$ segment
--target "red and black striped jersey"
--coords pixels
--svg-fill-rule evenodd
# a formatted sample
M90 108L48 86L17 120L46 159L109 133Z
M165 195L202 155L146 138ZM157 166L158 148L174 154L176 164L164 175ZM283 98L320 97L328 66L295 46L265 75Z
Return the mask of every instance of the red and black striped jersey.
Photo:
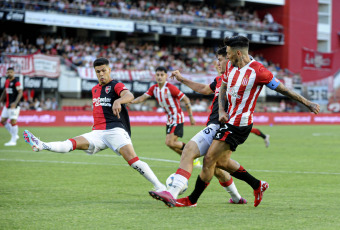
M212 103L210 107L210 113L206 124L207 126L211 124L218 124L220 123L218 119L219 119L219 114L218 112L219 108L218 101L219 91L222 81L222 77L223 75L216 77L213 82L209 85L211 90L214 92L214 97ZM226 101L225 111L227 111L228 107L228 103Z
M11 81L7 78L5 82L5 86L6 98L6 107L9 108L10 108L10 104L14 102L17 98L18 94L18 91L22 89L21 85L19 80L15 78L12 80ZM18 104L17 105L18 107Z
M92 88L93 112L94 124L92 130L104 130L111 129L117 127L123 128L125 130L131 135L130 123L129 118L128 112L126 106L123 104L121 105L122 107L120 114L120 118L114 115L112 108L114 101L120 98L120 95L122 91L127 89L124 84L114 80L111 80L108 84L101 86L103 85L98 84Z

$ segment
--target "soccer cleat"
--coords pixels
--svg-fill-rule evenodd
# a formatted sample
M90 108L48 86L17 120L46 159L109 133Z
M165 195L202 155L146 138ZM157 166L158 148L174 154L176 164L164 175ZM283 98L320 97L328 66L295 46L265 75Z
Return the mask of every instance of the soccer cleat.
M151 196L155 199L162 201L170 208L174 207L176 203L176 202L172 195L167 191L158 192L154 191L149 191L150 196Z
M178 199L177 198L175 206L178 207L196 207L197 205L197 203L193 204L191 202L189 198L190 197L186 197Z
M265 146L268 148L270 144L269 137L270 139L270 135L265 135L265 140L264 138Z
M4 146L16 146L17 145L16 141L10 141L6 143L5 142Z
M201 163L199 159L200 158L196 158L193 162L193 165L196 167L201 167Z
M23 133L23 137L24 137L26 143L30 144L32 147L33 151L37 152L43 149L42 146L42 142L31 133L27 130L26 129Z
M254 205L256 207L261 203L264 191L265 191L269 188L269 184L268 183L264 181L260 181L260 186L255 191L254 189L254 194L255 198Z
M241 197L241 198L238 203L236 203L231 199L233 198L230 198L229 203L232 204L247 204L247 200Z

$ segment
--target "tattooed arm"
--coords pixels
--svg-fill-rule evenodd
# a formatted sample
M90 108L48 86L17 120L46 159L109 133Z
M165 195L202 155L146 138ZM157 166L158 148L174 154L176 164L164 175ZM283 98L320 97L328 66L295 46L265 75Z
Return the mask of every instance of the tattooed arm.
M228 115L225 111L226 99L226 95L227 85L222 81L219 91L218 101L219 105L219 121L222 122L226 123L228 120Z
M308 100L302 96L289 89L286 87L285 87L281 82L275 90L276 91L290 98L303 104L312 112L316 114L318 114L320 110L320 106L319 105Z

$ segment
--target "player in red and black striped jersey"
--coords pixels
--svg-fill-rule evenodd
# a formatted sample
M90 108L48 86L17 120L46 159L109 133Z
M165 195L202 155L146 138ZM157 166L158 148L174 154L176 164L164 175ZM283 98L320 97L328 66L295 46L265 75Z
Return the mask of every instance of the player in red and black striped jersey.
M94 124L91 132L83 134L74 138L69 139L63 142L51 142L47 143L40 140L27 130L24 131L24 138L27 143L31 145L34 151L49 150L49 151L65 153L76 149L83 150L89 154L93 154L107 148L111 149L126 160L130 166L136 170L154 185L156 191L163 191L166 187L158 179L151 169L148 164L140 160L135 152L130 138L131 134L129 118L128 112L125 105L134 99L133 94L121 83L111 79L111 69L109 66L109 61L105 58L99 58L94 61L94 67L99 83L99 84L93 87L92 92L93 112Z
M20 112L20 108L19 103L23 94L21 85L19 81L15 78L14 74L14 70L11 66L7 70L7 78L5 84L4 90L0 98L0 104L5 100L5 105L3 108L1 115L1 122L11 135L11 140L3 145L7 146L15 146L18 138L19 138L18 133L18 129L17 120ZM8 119L10 119L10 123L7 122Z

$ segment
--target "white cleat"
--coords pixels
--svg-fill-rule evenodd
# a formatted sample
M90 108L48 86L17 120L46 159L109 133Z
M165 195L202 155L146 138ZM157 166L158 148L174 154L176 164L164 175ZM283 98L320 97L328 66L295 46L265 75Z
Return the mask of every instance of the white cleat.
M23 133L23 136L25 140L25 142L32 146L33 151L37 152L43 149L42 146L42 142L31 133L27 130L26 129Z
M6 143L5 142L4 146L16 146L17 145L16 141L10 141Z
M264 140L266 148L267 147L268 148L270 144L269 138L270 140L270 135L264 135L266 136Z

